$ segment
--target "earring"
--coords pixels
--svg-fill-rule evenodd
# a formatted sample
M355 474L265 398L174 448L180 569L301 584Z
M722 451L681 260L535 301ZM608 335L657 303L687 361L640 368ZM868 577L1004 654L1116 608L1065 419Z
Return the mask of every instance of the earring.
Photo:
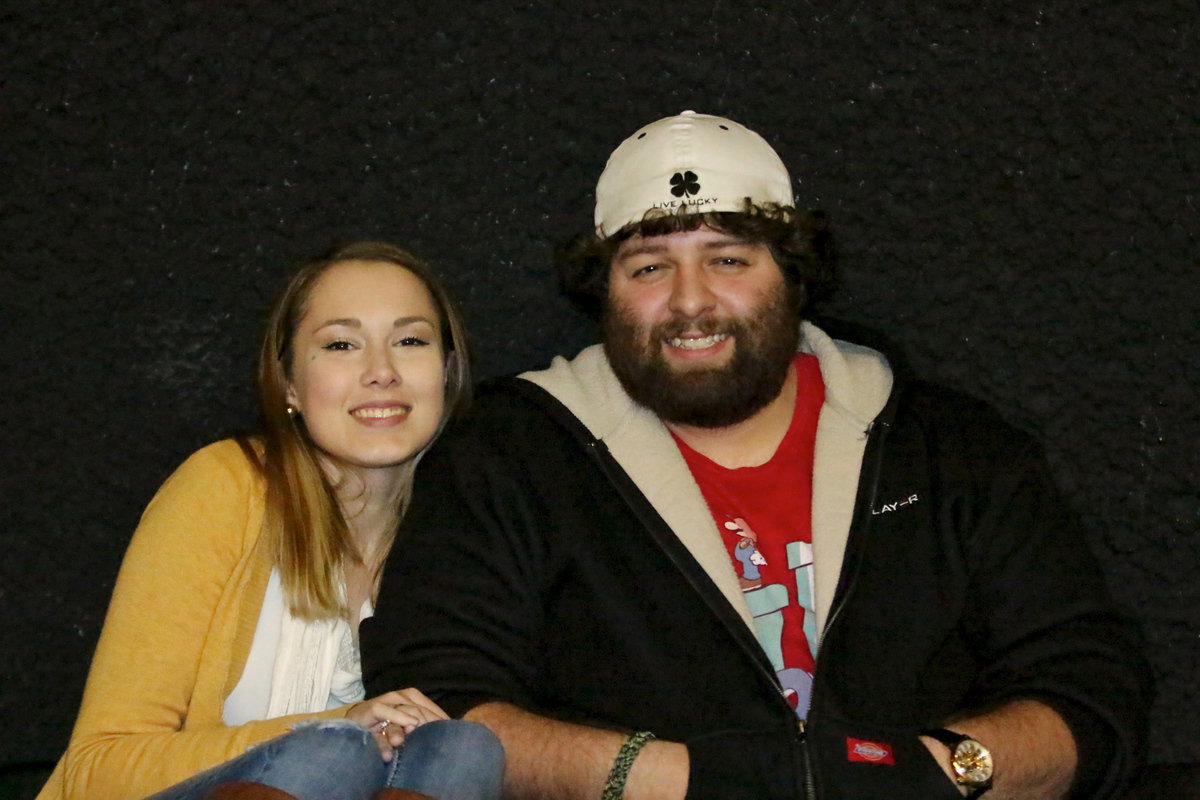
M298 409L293 405L289 403L286 407L286 411L289 417L294 418L298 412Z

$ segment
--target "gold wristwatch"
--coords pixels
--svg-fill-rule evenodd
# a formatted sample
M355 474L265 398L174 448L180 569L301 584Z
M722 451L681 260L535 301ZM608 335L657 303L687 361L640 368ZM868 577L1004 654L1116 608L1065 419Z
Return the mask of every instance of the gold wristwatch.
M967 735L946 729L921 730L921 734L936 739L947 745L950 750L952 770L957 784L968 789L967 798L977 798L989 789L992 784L994 767L992 755L986 747Z

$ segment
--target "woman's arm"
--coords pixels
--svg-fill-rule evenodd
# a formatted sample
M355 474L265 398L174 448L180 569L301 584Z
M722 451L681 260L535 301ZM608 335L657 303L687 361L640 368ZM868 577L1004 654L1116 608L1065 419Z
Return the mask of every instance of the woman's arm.
M228 727L221 723L221 704L237 680L255 627L269 569L256 549L261 522L262 490L256 473L234 442L220 442L193 455L166 481L146 510L125 555L91 667L77 723L61 768L64 797L140 798L244 752L249 746L281 734L302 718L345 716L347 710L292 716ZM239 664L232 663L239 647Z

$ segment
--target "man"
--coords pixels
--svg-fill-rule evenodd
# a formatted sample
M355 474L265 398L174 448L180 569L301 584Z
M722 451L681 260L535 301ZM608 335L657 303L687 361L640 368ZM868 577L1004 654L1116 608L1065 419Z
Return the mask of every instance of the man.
M903 798L1113 796L1136 763L1145 691L1130 638L1108 608L1101 576L1030 443L976 403L920 385L901 385L880 353L832 339L800 316L829 282L830 245L820 219L795 211L787 169L762 137L729 120L686 112L641 128L614 152L597 186L596 231L563 252L564 281L571 296L599 314L604 343L549 368L485 386L471 414L435 448L421 467L416 495L383 579L379 616L363 625L364 673L369 693L415 684L450 711L491 725L507 747L509 795L534 798Z

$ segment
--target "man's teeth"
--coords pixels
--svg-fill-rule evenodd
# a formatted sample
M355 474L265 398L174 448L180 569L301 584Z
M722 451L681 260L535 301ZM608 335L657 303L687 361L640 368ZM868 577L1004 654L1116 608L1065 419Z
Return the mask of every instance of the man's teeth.
M702 337L675 337L667 339L668 344L674 347L691 350L702 349L711 347L728 338L728 334L714 334Z
M410 411L405 407L386 407L384 408L365 408L357 409L352 412L353 416L361 418L375 418L379 419L407 415Z

